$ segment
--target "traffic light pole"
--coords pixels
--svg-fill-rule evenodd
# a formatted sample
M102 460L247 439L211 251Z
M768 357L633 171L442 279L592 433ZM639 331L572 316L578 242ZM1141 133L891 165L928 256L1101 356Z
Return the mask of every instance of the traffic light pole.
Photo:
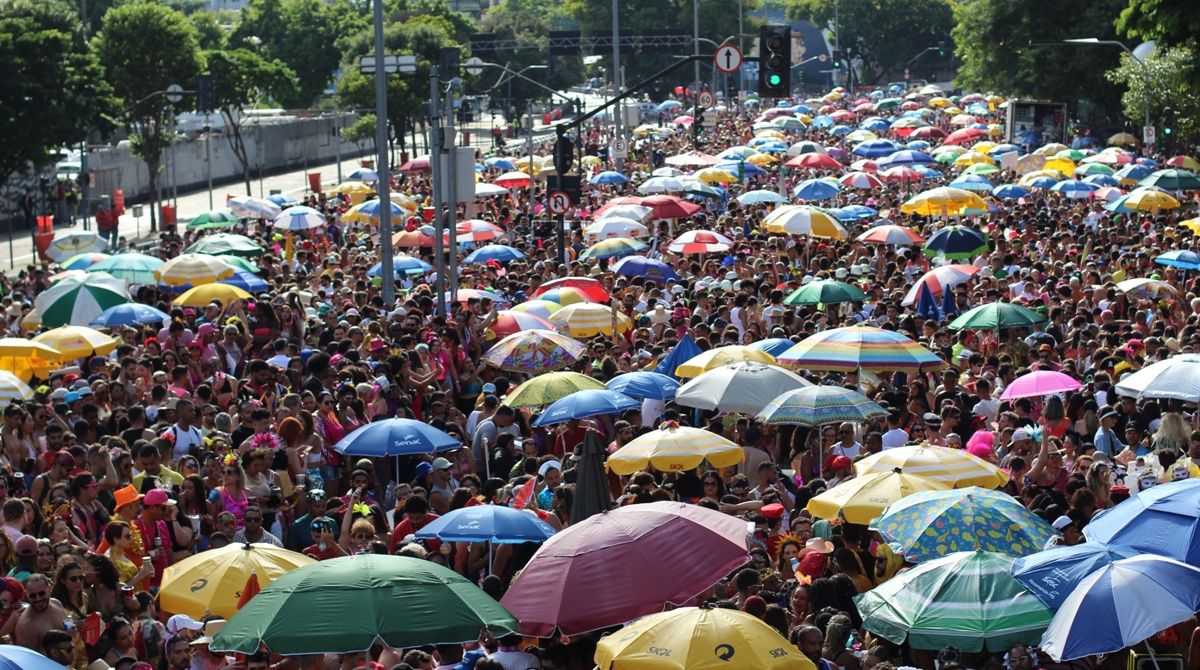
M434 228L434 259L436 276L434 284L435 302L435 314L446 315L445 289L446 285L446 262L442 231L442 206L443 194L441 186L445 182L441 172L440 158L442 142L440 126L441 112L441 95L438 65L430 67L430 136L429 140L432 195L434 214L431 221Z
M378 177L376 187L379 203L380 258L382 266L382 281L381 292L384 310L389 311L395 308L395 285L392 238L391 203L389 194L390 180L387 103L387 70L385 66L384 43L383 0L373 0L374 48L375 61L377 65L375 75L376 138L377 160L376 168Z

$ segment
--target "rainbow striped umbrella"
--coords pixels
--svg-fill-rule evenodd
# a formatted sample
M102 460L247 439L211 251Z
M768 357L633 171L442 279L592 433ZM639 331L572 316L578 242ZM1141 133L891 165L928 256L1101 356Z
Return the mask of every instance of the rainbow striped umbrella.
M872 372L904 371L917 372L944 367L945 362L927 349L900 333L873 327L853 326L820 332L798 343L778 357L779 362L798 365L809 369L843 371L866 370Z
M548 320L551 315L563 307L563 305L559 303L538 298L514 305L510 310L516 312L530 314Z
M549 330L535 329L516 332L503 338L483 355L483 360L489 364L502 370L526 373L558 369L572 364L586 351L585 345L571 338Z
M864 422L872 418L886 416L886 410L859 392L841 387L827 386L809 386L783 392L768 403L758 414L758 419L769 425L795 425L818 426L844 422Z
M648 248L646 244L631 238L619 237L600 241L584 251L580 256L580 260L605 259L618 258L635 254Z

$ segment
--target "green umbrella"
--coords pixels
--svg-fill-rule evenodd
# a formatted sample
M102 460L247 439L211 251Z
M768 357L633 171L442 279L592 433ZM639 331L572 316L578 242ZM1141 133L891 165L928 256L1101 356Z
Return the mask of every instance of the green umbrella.
M962 171L962 174L967 175L988 175L1000 172L1000 168L989 163L977 163L971 165Z
M919 565L854 598L866 629L897 644L907 642L914 649L941 649L952 645L965 652L1006 650L1017 644L1036 644L1054 614L1010 575L1014 557L997 553L968 551L955 553Z
M1115 170L1109 166L1101 163L1097 163L1093 162L1080 165L1073 171L1075 175L1081 177L1096 175L1113 175Z
M1000 302L992 302L971 309L954 319L948 327L953 330L996 330L1013 327L1029 327L1047 322L1047 318L1033 311L1015 304Z
M34 305L39 315L43 326L50 328L67 325L87 325L107 308L132 301L125 281L103 272L90 272L76 276L69 276L40 292L35 298Z
M228 211L220 210L212 210L203 213L193 218L187 225L187 230L201 230L208 229L229 228L237 224L239 219Z
M785 298L784 303L791 305L833 304L860 301L866 299L863 291L853 285L833 280L816 280L796 290Z
M217 233L202 237L186 249L184 253L194 253L212 255L259 256L264 254L264 250L258 243L246 236L226 233Z
M604 468L605 451L594 431L587 431L583 445L581 459L577 467L576 488L571 509L571 524L578 523L595 514L607 511L613 507L608 482Z
M1139 182L1139 186L1152 186L1171 191L1200 189L1200 177L1186 170L1172 168L1159 170L1146 177Z
M251 273L256 274L260 272L260 268L253 260L233 255L217 255L216 258L236 269L241 269Z
M378 639L395 648L476 641L484 628L495 638L518 632L518 623L511 613L468 580L443 566L421 559L387 555L365 554L338 558L303 566L280 577L252 598L226 625L210 645L213 650L254 653L262 642L274 653L285 655L358 652L369 649Z
M148 285L152 286L158 283L153 271L163 265L164 261L156 257L138 253L121 253L113 256L91 266L86 271L91 272L105 272L117 278L126 280L130 285Z

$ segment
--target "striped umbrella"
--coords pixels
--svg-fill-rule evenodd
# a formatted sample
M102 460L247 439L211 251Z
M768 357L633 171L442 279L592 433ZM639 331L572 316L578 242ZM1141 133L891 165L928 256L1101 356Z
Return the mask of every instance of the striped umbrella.
M858 171L848 173L839 178L839 182L844 186L852 188L868 190L882 187L882 182L878 176L865 172Z
M602 240L593 245L580 254L580 260L604 259L617 258L633 255L648 248L646 244L628 237L619 237Z
M556 287L533 296L537 299L556 303L561 306L565 306L578 303L599 303L608 302L608 300L597 300L593 298L589 291L578 287L567 285L560 285Z
M502 370L525 373L533 373L567 367L579 359L586 350L585 344L551 330L537 328L512 333L493 345L482 357L484 362ZM524 318L539 319L531 315L522 314Z
M835 239L847 239L848 233L836 217L823 210L808 205L787 205L773 210L763 221L762 225L768 232Z
M209 229L228 228L232 227L238 223L239 219L230 212L222 210L211 210L200 214L193 218L187 225L187 230L202 230Z
M60 263L60 267L66 270L86 270L94 265L112 257L106 253L92 252L87 253L79 254L66 259Z
M896 644L907 643L915 649L942 649L950 645L966 652L1007 650L1018 644L1035 645L1052 618L1052 613L1010 575L1015 558L1006 554L982 552L957 552L922 564L855 598L865 628Z
M236 300L250 300L253 296L244 290L234 285L223 283L210 283L193 287L182 294L172 302L176 305L198 307L203 307L215 301L227 306Z
M34 304L44 326L51 327L66 325L87 325L107 308L131 301L126 282L103 272L92 272L83 277L68 277L54 284L36 296Z
M498 244L488 244L490 245L481 246L461 261L465 264L486 263L492 260L503 263L524 259L526 255L518 249L506 245Z
M157 283L157 279L153 272L165 263L159 258L139 253L122 253L110 257L88 268L89 272L102 271L120 279L123 279L132 285L153 285Z
M931 491L916 493L890 505L871 525L891 546L909 562L918 563L938 559L952 552L977 550L1002 553L1020 557L1039 552L1056 533L1049 523L1029 510L1007 493L974 487L944 491Z
M108 308L89 323L89 326L111 328L118 326L140 324L157 324L161 325L170 320L170 315L149 305L131 302Z
M860 476L872 473L885 473L900 468L903 472L942 482L955 487L974 486L997 488L1007 483L1010 478L1008 472L964 450L921 444L890 449L869 456L855 463L855 473Z
M629 238L644 237L649 234L649 230L644 224L630 219L614 217L606 217L589 224L584 230L585 238L590 242L615 238Z
M553 313L561 309L564 305L552 301L541 299L535 299L523 302L513 306L511 310L517 312L530 314L548 320Z
M923 286L927 286L930 292L936 297L941 295L944 290L965 282L981 270L978 266L963 264L952 264L939 267L924 274L908 291L902 301L902 305L909 306L916 303Z
M87 326L60 326L34 337L34 341L56 349L62 353L64 357L71 359L97 355L102 356L112 352L119 343L116 339Z
M565 371L544 373L521 384L507 394L503 403L512 408L537 407L550 404L579 390L607 388L602 382L582 374Z
M742 362L754 362L773 365L776 361L774 357L764 351L745 345L728 345L707 350L687 360L681 364L673 371L674 375L683 378L694 378L708 371L724 366Z
M938 230L925 243L925 255L930 257L941 256L952 259L959 259L970 258L987 251L988 247L987 237L985 233L961 226L947 226ZM987 205L980 199L980 209L987 212Z
M227 199L226 205L234 215L249 218L261 218L272 219L282 211L280 205L267 199L244 196Z
M900 333L873 327L851 326L819 332L798 343L777 359L781 362L818 370L887 372L894 371L918 372L945 367L945 362L927 349Z
M685 383L676 391L675 402L679 405L707 410L718 409L727 412L758 413L782 390L812 386L810 382L796 374L779 367L756 362L738 362L708 370Z
M563 307L551 315L548 319L559 331L578 338L586 338L602 334L610 337L615 329L619 333L629 331L632 325L629 318L619 312L615 312L607 305L588 303L575 303Z
M731 239L713 231L693 230L684 233L677 237L668 247L669 252L680 254L693 254L716 253L727 251L733 247L734 243Z
M216 255L215 257L236 270L242 270L254 274L258 274L261 270L253 260L239 256L229 255Z
M876 244L887 244L899 246L910 246L924 244L924 238L910 228L893 224L883 224L872 227L857 237L857 241Z
M491 300L493 304L499 307L506 307L511 305L511 301L507 298L495 292L479 289L459 288L455 294L456 301L462 304L466 304L469 300L474 299L480 300L485 299ZM451 300L451 293L447 292L442 295L445 302L449 304Z
M275 231L300 231L313 229L325 225L326 219L324 215L316 209L306 206L295 206L282 211L273 218Z
M33 389L11 372L0 370L0 407L6 407L14 402L33 399L34 393Z
M45 254L50 259L56 261L62 261L77 255L86 253L101 252L107 248L107 242L93 232L64 232L55 236L49 244Z
M565 301L561 299L546 296L557 289L569 288L581 293L587 302L607 302L611 300L611 296L608 291L600 281L589 277L565 277L541 283L532 293L532 298L550 300L564 305L575 301Z
M199 254L182 254L169 260L155 270L153 274L157 281L171 286L196 285L210 283L232 276L234 269L214 256Z
M768 403L758 414L758 419L770 425L793 425L818 426L844 422L864 422L873 418L886 416L886 410L862 394L847 388L828 386L809 386L783 392Z
M681 426L669 421L661 425L659 429L640 435L609 456L606 462L611 471L621 475L628 475L653 465L659 472L684 472L695 468L705 461L710 465L718 468L736 465L744 460L744 453L739 445L721 436L703 429Z
M495 319L488 328L491 337L503 338L522 331L529 331L535 329L554 331L554 325L544 318L535 314L512 309L498 311Z

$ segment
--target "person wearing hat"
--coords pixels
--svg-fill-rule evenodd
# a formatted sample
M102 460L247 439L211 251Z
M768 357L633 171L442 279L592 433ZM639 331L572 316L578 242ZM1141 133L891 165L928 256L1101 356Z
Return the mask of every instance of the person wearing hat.
M325 491L320 489L314 489L306 493L307 505L307 513L299 517L290 525L286 534L286 548L296 551L302 551L315 543L311 530L312 523L317 519L328 518L328 497ZM337 537L340 531L336 520L331 518L333 537Z
M1071 517L1064 515L1060 515L1053 521L1052 526L1058 535L1051 539L1048 544L1052 547L1057 546L1074 546L1083 543L1085 539L1077 524Z
M1100 414L1100 426L1092 439L1097 453L1103 454L1111 459L1126 449L1126 445L1121 442L1114 429L1120 416L1117 410L1111 407L1107 407Z
M449 460L443 457L436 457L431 464L432 468L430 475L431 484L429 491L429 503L437 514L444 514L450 510L450 500L458 484L451 472L453 465Z
M145 555L150 557L155 571L150 583L154 586L159 586L164 571L172 562L172 546L170 530L168 524L168 507L172 507L176 504L163 489L152 489L144 495L141 515L132 522L141 537L146 551Z
M209 620L203 624L201 636L189 642L193 652L191 664L191 670L220 670L229 667L229 662L223 653L212 651L210 647L214 637L223 630L227 620L218 618Z

